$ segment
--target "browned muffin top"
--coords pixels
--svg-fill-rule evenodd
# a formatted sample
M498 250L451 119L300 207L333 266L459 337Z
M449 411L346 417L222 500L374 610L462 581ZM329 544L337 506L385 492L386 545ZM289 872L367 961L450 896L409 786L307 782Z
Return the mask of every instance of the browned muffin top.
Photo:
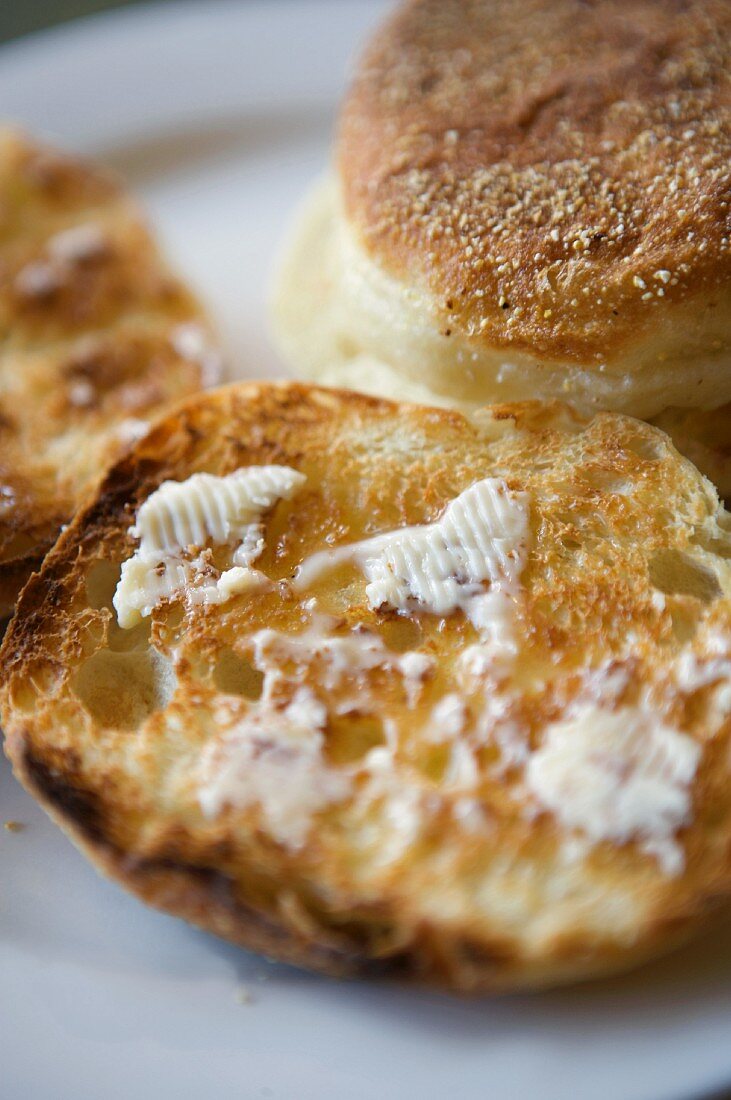
M601 360L658 324L657 307L698 297L703 309L714 309L714 293L731 275L731 135L731 4L722 0L410 0L381 31L364 56L343 112L339 138L339 163L348 218L369 255L392 274L433 294L449 328L497 346L510 346L548 357Z

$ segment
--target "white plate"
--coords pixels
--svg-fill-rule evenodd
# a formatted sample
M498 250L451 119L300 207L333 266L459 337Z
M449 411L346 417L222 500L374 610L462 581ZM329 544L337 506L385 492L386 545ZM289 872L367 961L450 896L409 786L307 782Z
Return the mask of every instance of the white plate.
M4 1100L179 1100L279 1098L286 1100L428 1100L440 1098L520 1100L688 1100L731 1084L731 931L628 977L545 995L468 1003L385 987L335 983L264 962L147 909L98 877L0 766L0 820L17 819L28 826L21 833L0 832L0 1097ZM350 54L380 13L381 5L346 0L255 3L201 0L103 16L0 49L0 101L4 115L68 147L110 160L143 198L172 255L207 299L242 376L272 375L281 372L266 335L265 290L273 252L292 207L327 158L329 130ZM251 1004L237 1004L236 992L243 982L251 994Z

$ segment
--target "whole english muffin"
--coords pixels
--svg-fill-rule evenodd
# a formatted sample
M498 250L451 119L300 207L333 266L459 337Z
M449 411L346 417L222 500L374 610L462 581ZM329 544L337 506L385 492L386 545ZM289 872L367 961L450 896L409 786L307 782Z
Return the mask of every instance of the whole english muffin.
M488 401L562 398L585 410L607 408L646 418L691 410L696 457L731 490L731 5L721 0L414 0L401 6L368 46L343 107L336 147L336 174L308 205L280 273L275 308L280 341L290 361L307 375L321 380L471 407ZM706 446L703 410L720 408L725 440Z
M304 386L246 383L192 399L165 418L113 468L26 587L0 653L2 723L17 776L100 868L152 904L268 955L335 974L394 975L467 991L540 986L626 967L687 937L717 910L727 910L731 883L731 521L710 486L657 429L614 413L585 418L564 406L530 403L486 409L476 417Z
M167 402L191 394L218 377L218 354L212 347L201 307L183 284L168 270L141 218L140 211L115 180L100 169L51 150L11 130L0 130L0 323L4 337L0 349L0 618L11 613L18 591L108 463L147 428L149 419Z

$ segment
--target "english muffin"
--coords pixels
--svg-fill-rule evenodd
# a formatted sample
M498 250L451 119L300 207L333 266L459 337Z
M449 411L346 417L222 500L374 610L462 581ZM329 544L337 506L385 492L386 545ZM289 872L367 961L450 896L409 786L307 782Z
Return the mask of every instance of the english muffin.
M191 399L165 418L112 469L25 588L0 654L2 723L16 774L99 868L153 905L273 957L338 975L387 975L471 991L543 986L626 967L687 937L728 904L731 882L731 520L711 486L657 429L618 413L583 417L565 405L505 404L467 420L461 414L293 384L239 384Z
M667 412L665 423L685 422L678 439L705 444L705 410L715 410L728 446L731 428L731 6L723 0L412 0L400 7L365 51L342 111L335 149L335 171L305 207L278 276L274 309L279 342L290 363L308 378L411 398L417 394L467 410L488 402L559 398L586 412L602 408L651 419ZM731 495L731 459L717 447L708 456L696 446L696 456Z
M11 613L18 591L108 463L147 427L148 420L167 402L190 394L219 377L218 353L213 348L202 309L188 289L168 269L143 222L137 206L105 171L51 150L11 130L0 131L0 322L3 338L0 354L0 618Z

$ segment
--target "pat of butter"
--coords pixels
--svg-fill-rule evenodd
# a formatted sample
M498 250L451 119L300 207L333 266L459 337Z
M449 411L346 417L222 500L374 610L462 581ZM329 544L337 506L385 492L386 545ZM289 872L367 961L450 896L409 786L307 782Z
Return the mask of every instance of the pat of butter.
M386 605L400 611L412 609L414 604L433 614L446 615L459 608L469 612L471 599L483 592L485 583L505 586L516 582L522 567L528 532L528 494L511 492L501 478L487 478L474 484L450 502L441 518L432 524L397 529L354 544L314 554L300 565L294 587L302 591L324 573L349 559L360 566L367 580L366 595L373 609Z
M266 584L265 576L251 567L265 547L261 528L261 517L281 499L290 499L304 483L305 477L296 470L282 466L243 467L224 477L198 472L183 482L165 481L140 507L131 534L140 540L135 553L123 564L121 577L113 600L120 626L130 628L150 613L160 601L184 592L191 603L212 604L226 602L232 595ZM211 545L231 545L232 567L220 573L196 553Z
M685 734L663 723L655 714L628 706L612 712L590 703L581 707L574 715L548 726L542 746L531 756L526 769L527 786L540 805L551 812L564 827L582 832L591 842L610 841L621 844L635 839L645 851L655 857L666 874L678 874L684 866L683 852L675 838L676 831L691 819L690 787L700 759L701 747Z
M420 611L444 616L461 609L480 635L481 645L469 647L473 661L479 649L480 667L514 655L517 649L512 633L518 583L525 562L529 533L529 505L527 493L511 491L502 478L488 478L478 481L449 503L440 519L431 524L400 528L356 543L313 554L300 565L293 586L301 592L342 562L353 561L366 576L366 596L373 610L386 606L400 612Z

